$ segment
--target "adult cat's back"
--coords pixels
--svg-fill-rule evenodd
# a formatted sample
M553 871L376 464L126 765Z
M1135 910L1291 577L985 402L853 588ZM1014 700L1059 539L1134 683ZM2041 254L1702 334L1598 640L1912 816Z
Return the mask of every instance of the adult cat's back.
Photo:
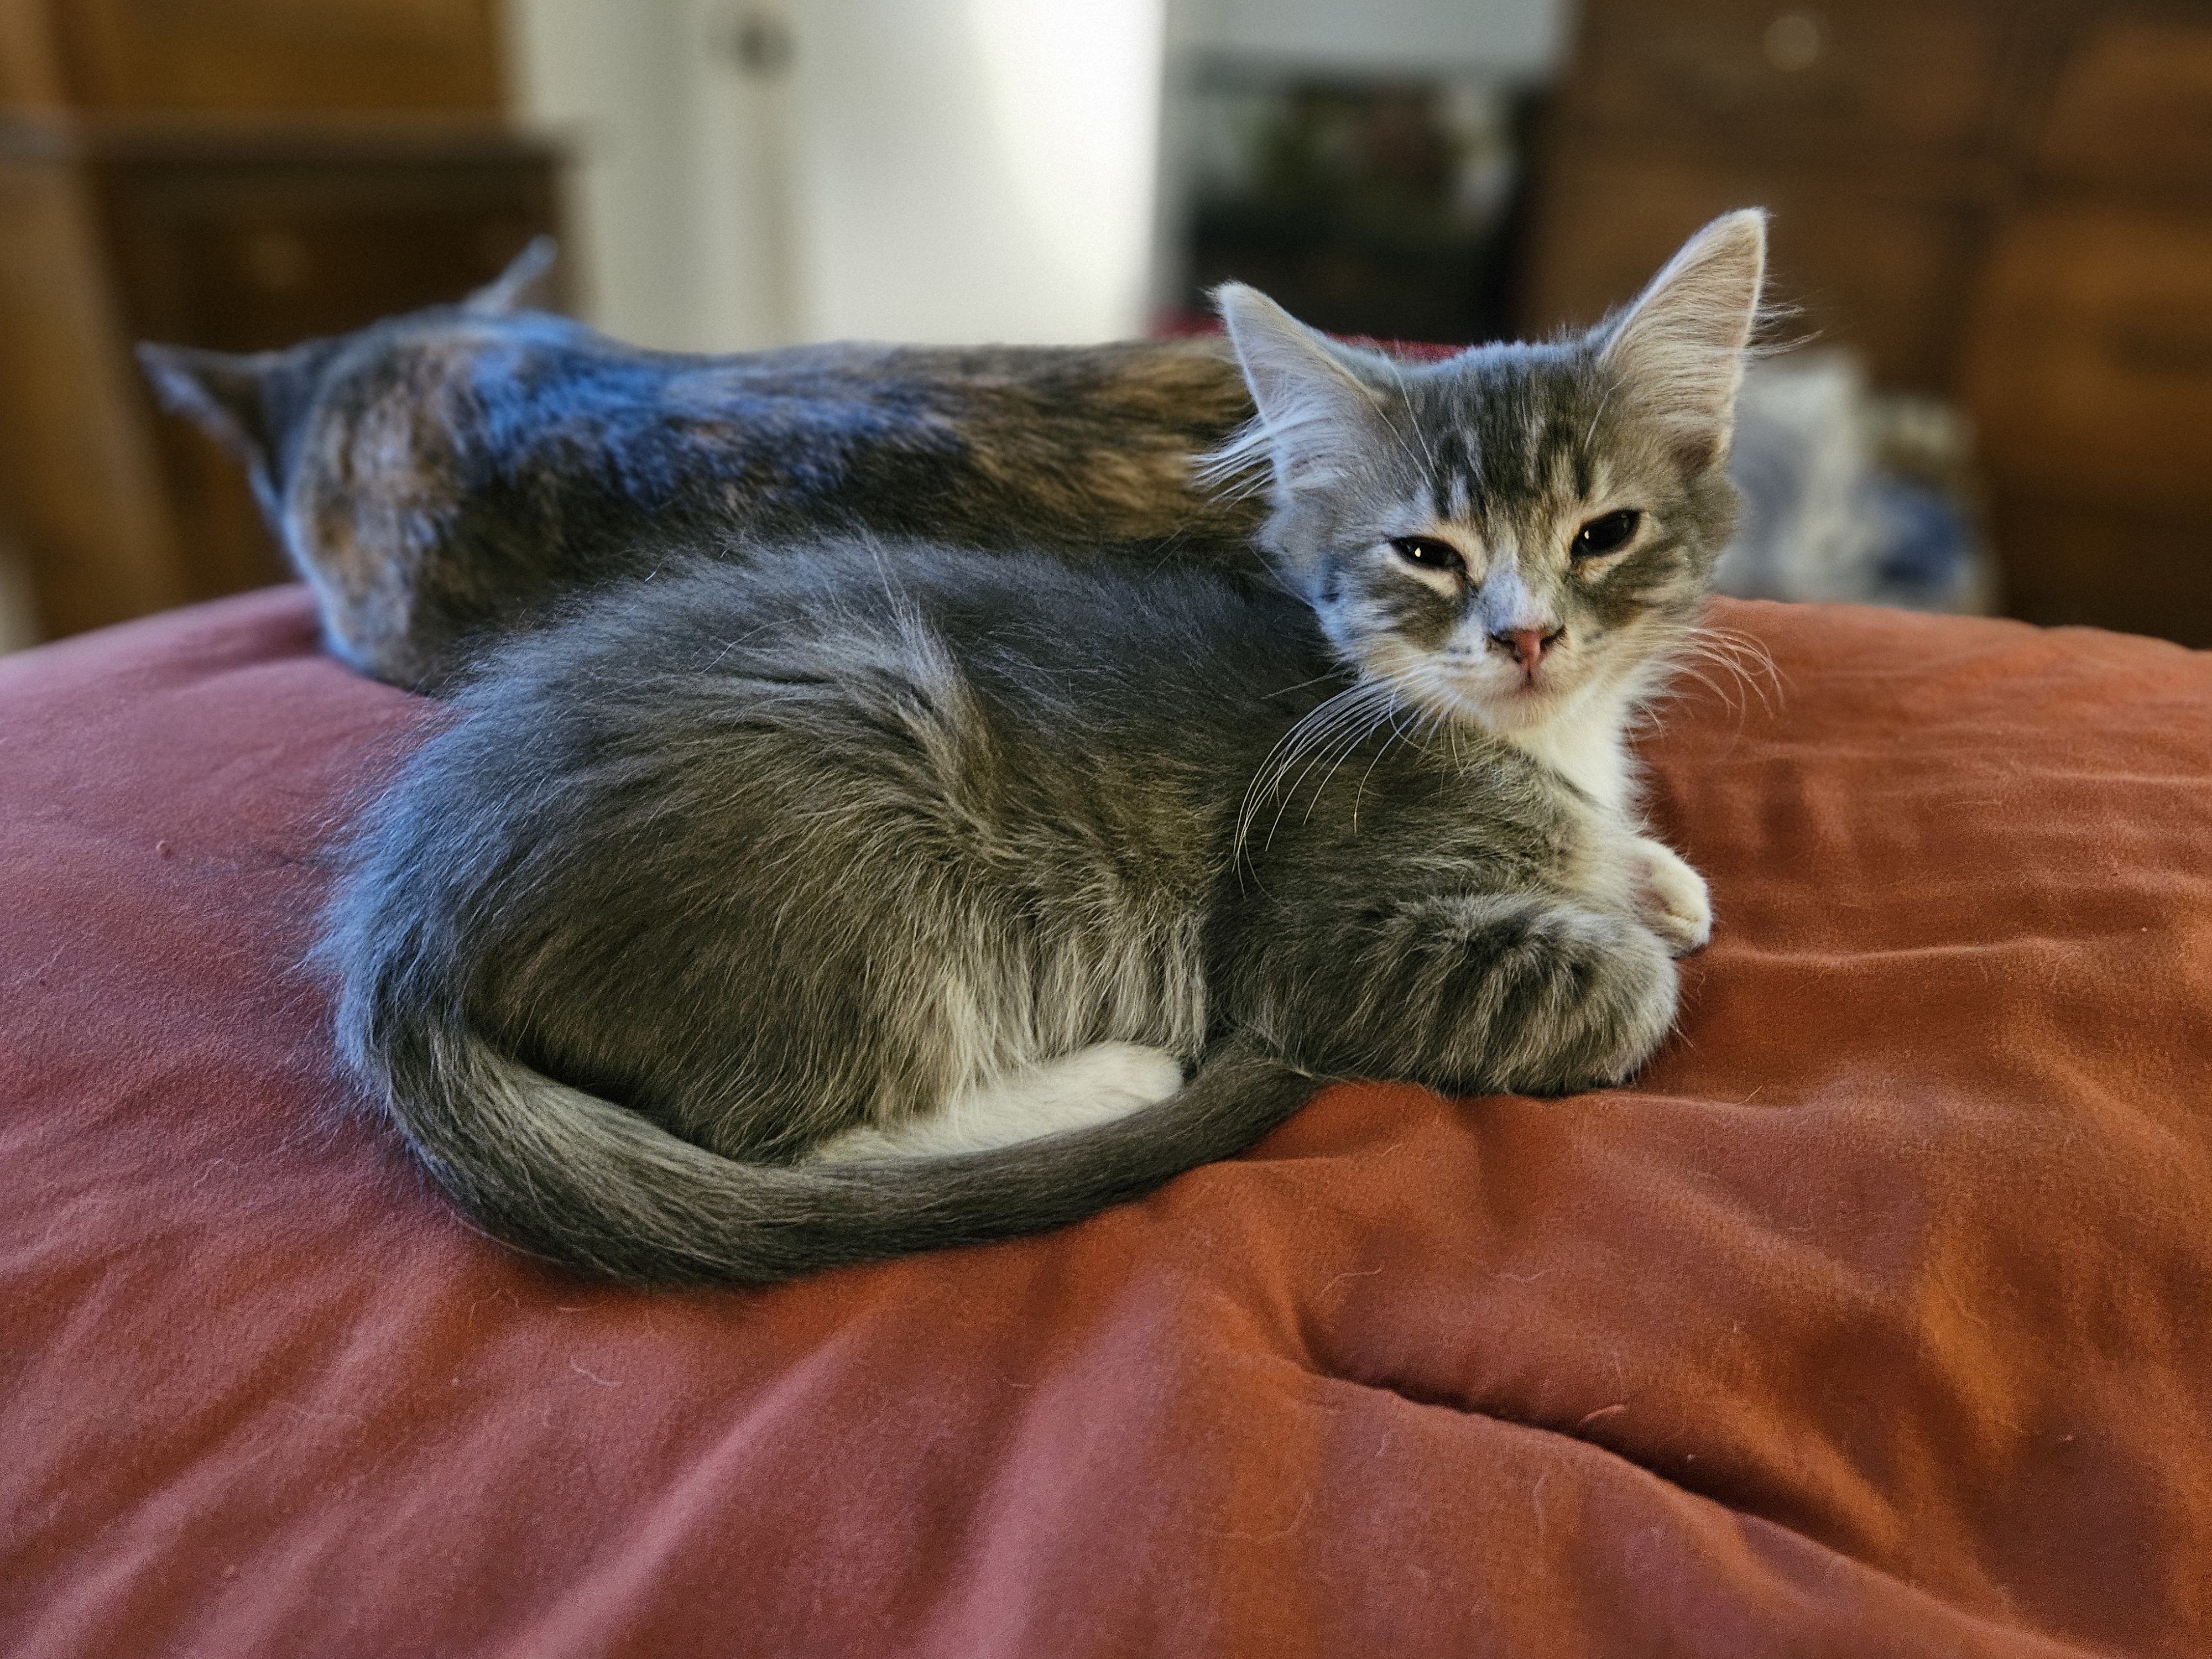
M1164 556L1257 576L1255 505L1200 489L1190 458L1220 445L1252 411L1232 357L1219 340L1140 341L1078 347L917 347L841 343L711 357L637 350L551 313L471 304L396 317L348 337L246 357L149 346L140 355L165 398L225 438L242 456L271 531L317 592L331 648L358 669L420 690L447 684L472 639L543 623L562 599L651 569L676 549L740 556L750 542L844 529L1149 567Z

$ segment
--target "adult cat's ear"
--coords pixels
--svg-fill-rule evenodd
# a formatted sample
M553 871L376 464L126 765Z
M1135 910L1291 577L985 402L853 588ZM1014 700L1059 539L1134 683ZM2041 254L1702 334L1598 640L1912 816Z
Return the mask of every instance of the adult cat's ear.
M1228 331L1259 416L1259 428L1249 447L1266 449L1279 487L1290 489L1310 489L1333 483L1343 459L1358 448L1360 437L1376 417L1378 386L1393 371L1379 356L1342 345L1299 322L1267 296L1244 284L1230 282L1214 290L1213 299Z
M474 293L465 301L463 309L473 315L501 315L526 303L541 287L558 260L558 244L553 237L541 234L527 243L494 281Z
M1766 217L1762 210L1747 209L1724 215L1698 231L1664 267L1632 305L1595 330L1590 342L1647 418L1665 431L1685 467L1696 471L1717 464L1728 453L1747 347L1758 320L1765 257Z
M312 340L286 349L251 354L231 354L187 347L142 343L137 348L137 359L163 408L187 417L231 450L244 465L257 500L281 540L280 465L313 410L322 368L343 341Z
M279 435L264 393L271 380L282 370L287 353L274 351L247 355L230 354L194 348L142 343L136 348L138 362L163 408L186 416L230 448L250 470L266 470Z

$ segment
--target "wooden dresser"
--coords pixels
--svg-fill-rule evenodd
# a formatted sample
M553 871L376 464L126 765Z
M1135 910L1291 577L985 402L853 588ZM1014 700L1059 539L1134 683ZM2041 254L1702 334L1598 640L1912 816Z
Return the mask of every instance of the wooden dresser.
M1752 204L1773 210L1775 296L1801 311L1785 329L1858 348L1880 383L1951 396L1976 422L2007 611L2033 621L2089 623L2212 646L2212 13L2204 5L1980 0L1586 0L1576 48L1541 151L1522 288L1524 321L1537 327L1589 321L1643 280L1691 228L1717 211Z
M183 422L157 415L129 352L138 338L249 351L350 329L388 313L453 298L493 276L532 235L557 228L557 154L544 141L518 135L505 122L494 0L0 0L0 537L26 560L44 630L52 636L278 579L284 572L232 459Z

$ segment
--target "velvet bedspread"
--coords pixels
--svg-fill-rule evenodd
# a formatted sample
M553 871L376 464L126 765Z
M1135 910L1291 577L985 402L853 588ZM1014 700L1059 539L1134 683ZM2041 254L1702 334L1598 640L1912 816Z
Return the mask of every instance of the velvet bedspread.
M1680 1030L1632 1088L1565 1100L1447 1100L1402 1085L1334 1088L1255 1150L1060 1234L744 1292L610 1290L509 1252L463 1225L334 1072L325 988L301 969L333 828L423 725L428 706L319 656L305 595L286 588L198 608L0 662L0 1651L18 1656L896 1654L939 1656L2197 1655L2212 1651L2212 657L2137 638L1835 608L1721 604L1715 617L1771 649L1781 684L1728 701L1692 685L1644 745L1656 823L1712 882L1716 939L1686 967Z

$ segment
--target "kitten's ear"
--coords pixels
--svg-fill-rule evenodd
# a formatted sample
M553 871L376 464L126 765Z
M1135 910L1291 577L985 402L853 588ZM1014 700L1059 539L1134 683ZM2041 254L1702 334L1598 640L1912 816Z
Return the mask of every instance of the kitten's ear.
M1647 417L1668 431L1686 467L1698 471L1726 459L1747 347L1758 319L1765 264L1766 216L1751 208L1722 216L1693 235L1626 312L1600 325L1591 338L1601 362L1616 372Z
M1230 282L1214 290L1213 300L1226 326L1261 421L1254 448L1265 445L1280 488L1294 489L1320 487L1335 480L1342 459L1355 450L1376 414L1379 386L1393 372L1386 359L1338 343L1295 319L1276 302L1246 284Z

